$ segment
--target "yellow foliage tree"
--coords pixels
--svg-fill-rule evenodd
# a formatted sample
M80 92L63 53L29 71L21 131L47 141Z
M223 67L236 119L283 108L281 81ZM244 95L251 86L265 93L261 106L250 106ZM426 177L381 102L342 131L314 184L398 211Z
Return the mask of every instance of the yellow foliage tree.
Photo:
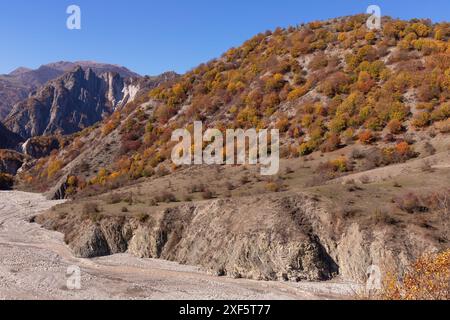
M384 280L384 287L380 295L380 299L391 300L450 300L450 249L438 254L426 254L419 258L408 270L401 281L391 274Z

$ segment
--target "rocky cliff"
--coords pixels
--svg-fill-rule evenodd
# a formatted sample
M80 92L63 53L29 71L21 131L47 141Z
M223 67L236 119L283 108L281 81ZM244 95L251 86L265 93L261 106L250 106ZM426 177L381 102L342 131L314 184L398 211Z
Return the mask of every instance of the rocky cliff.
M315 199L305 194L298 194L276 195L261 198L223 199L189 204L163 209L153 214L138 216L106 216L93 212L82 214L49 212L37 217L37 221L47 228L63 232L67 243L77 256L88 258L124 252L128 252L139 257L164 259L192 265L200 265L213 274L264 280L326 280L337 276L358 281L364 280L368 266L378 265L382 268L395 266L400 271L421 251L435 249L435 244L413 232L394 231L393 226L383 225L367 230L357 223L338 217ZM403 243L391 241L396 236L405 236Z
M10 174L11 175L15 175L20 168L22 167L23 163L30 159L26 156L22 154L15 151L9 150L0 150L0 173Z
M98 75L91 69L83 70L80 66L73 71L67 73L43 87L34 95L15 106L5 121L6 126L12 131L27 139L34 136L56 134L71 134L88 127L102 120L104 116L110 114L120 105L127 102L131 98L129 86L133 86L133 80L126 80L116 73L110 72Z
M34 137L29 139L21 145L21 152L25 155L29 156L35 159L43 158L50 155L53 150L57 150L64 145L65 141L71 140L67 137L55 136L41 136L39 137Z
M23 139L21 137L14 133L10 131L0 122L0 149L15 149L18 145Z
M37 70L20 67L6 75L0 75L0 121L8 116L14 105L25 99L39 88L48 82L61 76L65 73L72 71L79 65L85 69L90 68L96 73L100 74L108 72L118 73L122 77L126 78L135 77L140 77L139 75L122 66L100 63L89 61L85 61L71 62L61 61L40 66Z

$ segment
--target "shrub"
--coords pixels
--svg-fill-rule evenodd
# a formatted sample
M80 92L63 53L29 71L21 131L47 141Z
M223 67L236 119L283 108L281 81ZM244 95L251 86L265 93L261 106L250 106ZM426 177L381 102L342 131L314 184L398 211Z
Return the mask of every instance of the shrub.
M54 159L50 161L48 166L47 169L47 178L50 179L54 177L61 169L63 167L63 163L59 160Z
M431 143L427 141L428 142L425 142L424 146L424 150L427 155L434 155L436 153L436 149L434 147Z
M415 115L412 121L413 126L417 127L418 128L422 128L429 125L430 123L430 114L427 112L423 111Z
M282 116L277 122L275 126L280 132L280 133L284 133L288 131L290 123L289 122L288 118L284 116Z
M108 196L107 201L108 204L117 204L123 201L123 195L118 193L113 193Z
M358 148L356 148L352 150L350 154L350 158L355 159L364 159L366 157L366 153L362 150Z
M320 150L323 152L331 152L337 150L339 147L341 142L339 136L336 134L331 134L325 142L321 145Z
M389 130L391 134L399 134L403 129L403 127L400 121L396 119L392 119L387 125L388 129Z
M399 208L404 211L410 213L420 212L424 212L428 211L428 208L424 205L422 200L415 194L410 192L404 195L397 197L394 201L398 207Z
M446 120L446 119L450 118L450 103L446 103L441 105L433 111L431 115L431 119L434 121Z
M282 181L278 180L274 181L270 181L266 184L265 188L270 192L281 192L283 189L283 185Z
M394 163L401 163L406 161L417 156L418 154L411 148L410 144L405 141L398 143L394 148L388 147L383 149L382 152L382 157L383 163L384 165L388 165Z
M141 213L137 215L137 218L139 222L144 223L150 219L148 218L150 218L148 214L142 213Z
M159 177L168 176L166 175L170 174L169 168L168 170L165 166L161 166L157 168L156 175Z
M155 198L157 202L165 203L176 202L177 200L174 194L170 192L166 191L165 191L156 197Z
M297 87L291 91L288 95L287 100L292 101L297 99L303 96L308 92L309 88L308 84L305 84L305 85L298 87Z
M248 174L244 174L240 179L241 186L242 185L244 185L249 183L250 182L250 178L249 178Z
M225 183L226 190L227 189L229 191L231 191L235 189L235 187L232 182L228 181Z
M99 207L97 203L89 202L83 205L82 213L85 215L91 215L97 213L101 212L100 211Z
M330 122L329 126L331 131L335 133L338 133L346 129L347 125L347 121L346 116L338 114L340 115L336 115Z
M202 192L202 198L206 200L213 199L215 196L214 192L208 189L207 189Z
M287 166L285 169L285 173L288 175L294 173L295 172L291 167Z
M300 145L299 150L300 155L304 156L309 154L315 151L316 147L317 147L315 141L311 140L310 141L303 143Z
M316 70L324 68L328 65L328 61L326 55L322 53L320 53L318 54L312 58L308 66L312 71L316 71Z
M442 215L447 222L450 214L450 189L446 190L437 192L434 192L426 196L423 200L428 207L432 210Z
M132 140L125 140L127 141L122 141L121 152L121 154L128 154L128 153L137 151L142 145L141 141L137 140L136 141Z
M356 84L356 88L360 91L364 93L368 93L375 85L376 83L372 78L370 74L366 71L361 71L359 75L358 80Z
M200 183L201 184L195 184L189 187L189 192L191 193L195 193L204 192L206 190L206 186L205 188L204 184Z
M334 171L341 172L345 172L349 170L350 166L349 161L344 157L340 157L340 158L330 161L330 163Z
M442 133L450 133L450 118L444 121L441 121L436 123L436 128Z
M330 76L325 80L323 82L319 89L320 89L321 92L330 97L333 97L338 94L345 93L347 92L350 81L349 77L344 73L342 72L336 72Z
M335 178L345 172L352 170L352 164L345 157L341 157L324 163L320 163L315 171L316 174L318 174L318 179L316 180L322 181L326 181Z
M375 139L373 132L370 130L363 130L358 136L359 141L364 144L371 144Z
M279 90L283 87L285 82L283 78L284 78L282 74L277 73L272 76L265 79L265 86L266 92L270 92Z
M103 217L100 212L101 212L100 208L99 208L98 204L90 202L83 204L82 214L83 213L84 218L88 218L89 219L93 222L95 223L99 222L102 218Z
M362 184L366 184L370 183L371 180L369 176L365 175L362 175L359 179L359 180Z
M402 157L406 157L407 156L411 153L411 149L408 143L406 142L401 142L397 144L395 148L397 153Z
M390 216L388 211L384 209L377 208L370 217L374 225L381 224L389 224L393 225L398 223L399 221L396 219Z

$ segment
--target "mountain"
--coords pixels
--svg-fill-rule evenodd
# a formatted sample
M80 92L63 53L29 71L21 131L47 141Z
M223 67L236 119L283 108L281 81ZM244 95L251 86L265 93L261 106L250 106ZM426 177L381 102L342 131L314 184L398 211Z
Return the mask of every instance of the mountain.
M367 15L360 15L306 24L259 34L237 47L181 76L142 91L133 101L116 110L100 124L82 131L66 144L17 176L18 188L46 193L52 199L67 198L73 200L40 217L44 226L64 233L68 245L82 258L125 252L141 257L159 258L200 266L216 274L264 280L323 280L337 276L365 284L369 265L385 270L405 271L423 252L437 252L450 247L450 229L448 223L450 164L450 24L414 19L410 21L383 18L381 30L367 30ZM262 176L257 165L214 165L176 166L170 159L175 143L170 139L174 130L182 128L192 132L194 121L202 121L204 128L230 129L275 128L280 131L280 171L274 176Z
M48 83L23 102L17 104L5 120L6 126L12 131L27 139L33 136L46 135L55 133L64 134L71 134L90 126L103 119L104 115L112 113L118 105L132 99L133 80L126 81L119 74L111 72L105 73L98 76L91 68L84 70L79 67L74 70L65 74L59 78Z
M10 76L17 76L31 71L33 70L25 67L20 67L16 69L9 73Z
M85 70L80 66L74 70L66 73L62 76L48 83L27 99L15 105L13 109L5 120L5 125L12 131L27 139L35 136L57 134L67 135L80 131L100 121L121 107L134 100L141 90L151 87L176 75L171 73L164 74L158 77L132 78L123 78L120 74L112 72L97 74L90 68Z
M23 139L18 135L10 131L0 122L0 149L14 149L17 147L19 143L23 141Z
M8 115L11 110L13 105L22 100L27 98L31 90L29 86L22 84L13 77L11 76L0 76L0 120L4 119Z
M147 176L159 168L168 166L172 145L170 141L172 128L190 128L194 120L202 120L205 127L228 128L279 128L281 136L281 153L283 158L296 158L316 152L332 152L357 143L363 146L379 144L376 162L367 166L391 164L411 158L414 154L414 138L420 131L432 128L436 132L446 132L450 113L450 65L448 40L450 33L448 24L432 24L428 21L414 20L408 22L384 18L384 29L379 31L366 30L365 16L350 17L277 30L256 36L237 48L232 48L217 59L201 65L181 77L158 86L127 107L115 113L91 134L88 130L79 139L83 143L91 170L82 173L90 179L95 179L97 164L96 155L102 160L108 173L125 181ZM64 156L73 148L82 153L77 147L69 146L60 153L62 163L66 163ZM129 157L128 166L122 167L123 157ZM331 176L338 174L343 167L336 172L330 172Z
M47 67L64 72L72 71L75 68L79 66L85 69L91 68L95 73L100 74L108 72L112 72L117 73L124 78L128 78L132 77L137 78L141 77L141 75L131 71L125 67L117 65L111 64L100 63L93 61L78 61L74 62L60 61L44 65Z
M139 75L122 66L87 61L71 62L67 62L61 61L40 66L37 70L22 67L18 68L7 75L0 75L0 120L4 119L9 113L15 104L27 98L35 90L49 81L54 79L80 66L86 69L91 68L95 73L115 72L125 78L134 77L140 77Z

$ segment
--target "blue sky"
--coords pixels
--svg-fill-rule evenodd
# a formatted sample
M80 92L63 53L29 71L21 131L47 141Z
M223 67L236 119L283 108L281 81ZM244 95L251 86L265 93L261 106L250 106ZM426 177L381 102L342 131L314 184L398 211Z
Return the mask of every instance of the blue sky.
M93 60L124 65L139 73L152 75L171 70L182 73L202 63L219 56L230 47L237 46L257 33L280 26L284 27L310 21L360 13L364 13L370 4L380 5L383 14L406 19L417 17L430 18L434 21L450 21L450 0L444 0L370 0L336 0L332 1L314 0L303 1L299 0L183 0L69 0L40 0L36 1L24 0L0 0L0 37L2 44L0 51L0 73L7 73L20 66L35 68L42 64L55 61ZM66 8L72 4L80 5L82 12L82 30L67 30L66 25L67 16Z

